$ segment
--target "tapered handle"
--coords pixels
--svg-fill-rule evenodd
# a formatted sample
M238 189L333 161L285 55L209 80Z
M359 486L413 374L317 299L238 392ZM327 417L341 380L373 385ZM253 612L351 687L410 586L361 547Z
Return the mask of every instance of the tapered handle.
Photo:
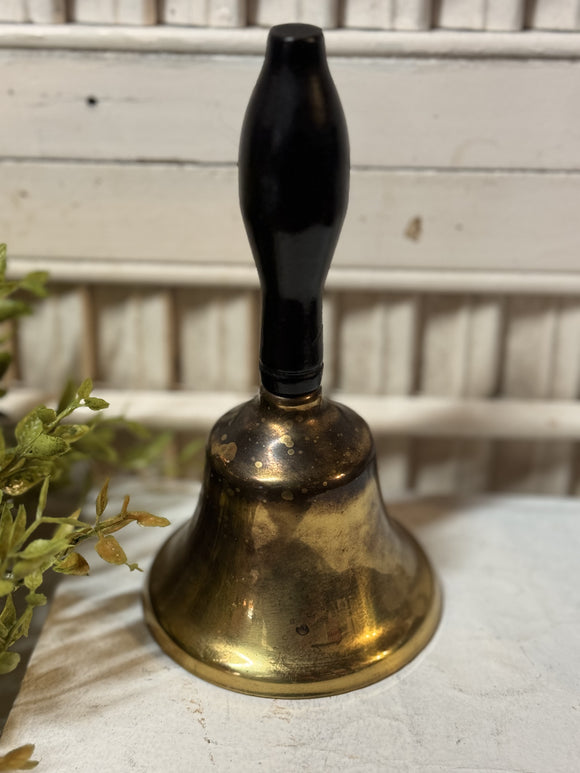
M322 372L322 289L347 209L349 180L349 146L344 114L327 65L322 30L311 25L287 24L272 28L269 35L265 61L247 110L242 131L239 156L239 183L241 210L260 278L262 293L262 316L260 368L263 387L276 395L290 397L307 394L320 387Z

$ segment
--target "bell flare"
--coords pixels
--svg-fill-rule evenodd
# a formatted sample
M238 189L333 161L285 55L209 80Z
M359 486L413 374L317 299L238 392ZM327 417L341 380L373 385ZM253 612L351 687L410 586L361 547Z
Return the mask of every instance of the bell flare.
M145 604L147 620L154 635L167 654L197 676L228 689L255 695L285 698L330 695L360 688L399 670L421 651L436 630L441 610L441 593L427 557L413 537L387 514L382 501L371 434L363 420L351 410L317 395L296 405L292 400L262 395L223 416L210 434L201 496L194 517L170 537L157 556L150 573Z

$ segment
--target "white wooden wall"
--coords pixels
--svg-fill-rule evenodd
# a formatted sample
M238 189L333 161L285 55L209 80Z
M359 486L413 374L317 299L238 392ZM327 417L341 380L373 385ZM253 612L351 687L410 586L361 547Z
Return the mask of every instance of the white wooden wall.
M14 389L4 405L18 412L38 396L57 391L64 378L92 375L116 408L158 427L169 423L179 432L206 430L215 417L255 390L259 316L257 279L238 210L236 172L237 145L243 113L260 65L266 30L232 28L305 18L333 28L326 34L331 66L347 114L352 148L351 203L328 285L325 309L325 387L366 416L376 435L382 479L389 496L408 490L430 493L500 490L580 495L580 229L577 212L580 195L580 39L577 3L463 2L232 3L222 2L76 2L65 25L58 3L0 3L4 19L42 23L0 25L0 116L0 240L8 242L14 273L48 267L53 277L53 294L15 333ZM524 26L566 31L517 32Z
M252 25L266 26L293 21L311 23L330 29L339 27L366 29L406 30L449 29L472 30L517 31L526 28L550 30L580 30L580 0L68 0L8 0L0 0L0 22L59 24L66 22L85 24L153 25L158 24L236 28Z

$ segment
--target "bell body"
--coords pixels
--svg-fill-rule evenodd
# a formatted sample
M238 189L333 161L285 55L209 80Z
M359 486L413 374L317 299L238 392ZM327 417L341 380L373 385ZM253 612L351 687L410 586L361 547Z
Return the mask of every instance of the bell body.
M385 512L378 484L373 439L365 422L349 408L322 398L318 392L298 399L280 398L263 391L257 398L228 412L215 425L208 442L205 477L197 511L192 521L174 534L163 547L152 568L146 605L149 626L165 651L194 674L227 688L256 695L279 697L305 697L345 692L374 682L401 668L424 647L436 628L440 613L440 593L427 559L418 544Z

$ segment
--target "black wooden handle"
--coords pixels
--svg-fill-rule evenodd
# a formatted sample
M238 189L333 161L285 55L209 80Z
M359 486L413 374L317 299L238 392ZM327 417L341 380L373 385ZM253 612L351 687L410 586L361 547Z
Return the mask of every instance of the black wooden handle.
M242 131L239 156L239 186L242 215L259 273L262 291L262 319L260 369L263 387L277 395L290 397L308 394L320 386L322 371L322 289L347 209L349 180L349 151L347 130L342 108L327 65L322 30L311 25L287 24L272 28L269 35L265 61L247 110Z

